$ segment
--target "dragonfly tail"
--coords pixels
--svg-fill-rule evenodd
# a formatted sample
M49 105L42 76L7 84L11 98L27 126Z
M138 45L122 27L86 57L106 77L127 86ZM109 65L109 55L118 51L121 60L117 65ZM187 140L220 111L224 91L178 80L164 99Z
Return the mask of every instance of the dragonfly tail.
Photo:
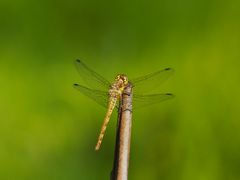
M97 152L100 148L105 132L110 119L111 115L116 104L116 100L114 99L113 101L112 98L109 102L109 106L106 116L102 125L100 133L98 139L97 143L95 147L95 149Z

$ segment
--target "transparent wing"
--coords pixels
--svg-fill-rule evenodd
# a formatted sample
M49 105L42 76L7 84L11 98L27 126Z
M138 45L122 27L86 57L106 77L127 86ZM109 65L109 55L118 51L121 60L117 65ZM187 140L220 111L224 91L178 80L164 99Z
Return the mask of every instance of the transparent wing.
M130 80L130 81L133 85L134 94L135 92L138 94L145 94L148 92L150 92L157 88L166 80L173 74L174 70L170 68L166 68L164 69L159 71L137 78Z
M133 94L133 108L139 108L144 107L158 103L159 103L166 100L170 99L174 97L174 95L170 93L162 93L164 94L159 94L143 95L137 95Z
M78 84L74 84L73 87L80 91L81 93L90 98L99 104L106 108L108 107L108 101L109 97L108 92L101 91L97 90L93 90Z
M79 60L77 60L75 61L76 67L81 77L85 82L87 85L93 89L107 90L110 86L110 85L109 81L104 78L100 75L94 71L92 70L88 67L81 61Z

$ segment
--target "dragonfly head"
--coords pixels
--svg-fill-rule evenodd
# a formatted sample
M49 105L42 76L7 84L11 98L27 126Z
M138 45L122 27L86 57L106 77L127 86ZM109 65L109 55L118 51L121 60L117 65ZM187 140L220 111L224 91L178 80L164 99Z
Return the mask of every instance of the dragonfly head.
M125 88L129 81L128 80L127 76L123 74L118 74L115 79L115 80L120 88L123 89Z

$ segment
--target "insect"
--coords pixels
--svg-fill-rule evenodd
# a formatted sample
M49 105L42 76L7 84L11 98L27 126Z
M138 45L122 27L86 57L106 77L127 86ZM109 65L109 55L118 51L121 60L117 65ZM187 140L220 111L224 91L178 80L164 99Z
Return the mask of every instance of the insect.
M80 75L85 82L89 87L86 87L79 84L72 85L83 94L97 102L99 104L107 108L107 110L95 148L96 152L100 148L107 126L113 111L122 95L124 89L130 82L133 86L133 92L134 90L133 99L133 107L143 107L163 101L174 97L174 95L170 93L152 94L146 95L146 92L150 91L157 87L173 73L173 69L169 68L164 69L135 79L129 80L127 76L123 74L118 74L115 78L115 80L111 83L96 72L92 70L87 66L80 60L76 60L75 63L78 71ZM140 94L144 92L144 95Z

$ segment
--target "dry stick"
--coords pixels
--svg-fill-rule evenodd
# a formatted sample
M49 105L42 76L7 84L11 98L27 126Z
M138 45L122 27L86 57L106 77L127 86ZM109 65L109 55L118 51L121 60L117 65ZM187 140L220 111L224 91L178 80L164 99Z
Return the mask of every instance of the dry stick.
M111 173L111 180L127 180L128 178L128 168L129 164L130 148L131 133L132 119L132 86L133 85L129 84L128 85L123 92L121 100L119 104L118 119L117 125L116 140L115 148L114 161L113 169Z

